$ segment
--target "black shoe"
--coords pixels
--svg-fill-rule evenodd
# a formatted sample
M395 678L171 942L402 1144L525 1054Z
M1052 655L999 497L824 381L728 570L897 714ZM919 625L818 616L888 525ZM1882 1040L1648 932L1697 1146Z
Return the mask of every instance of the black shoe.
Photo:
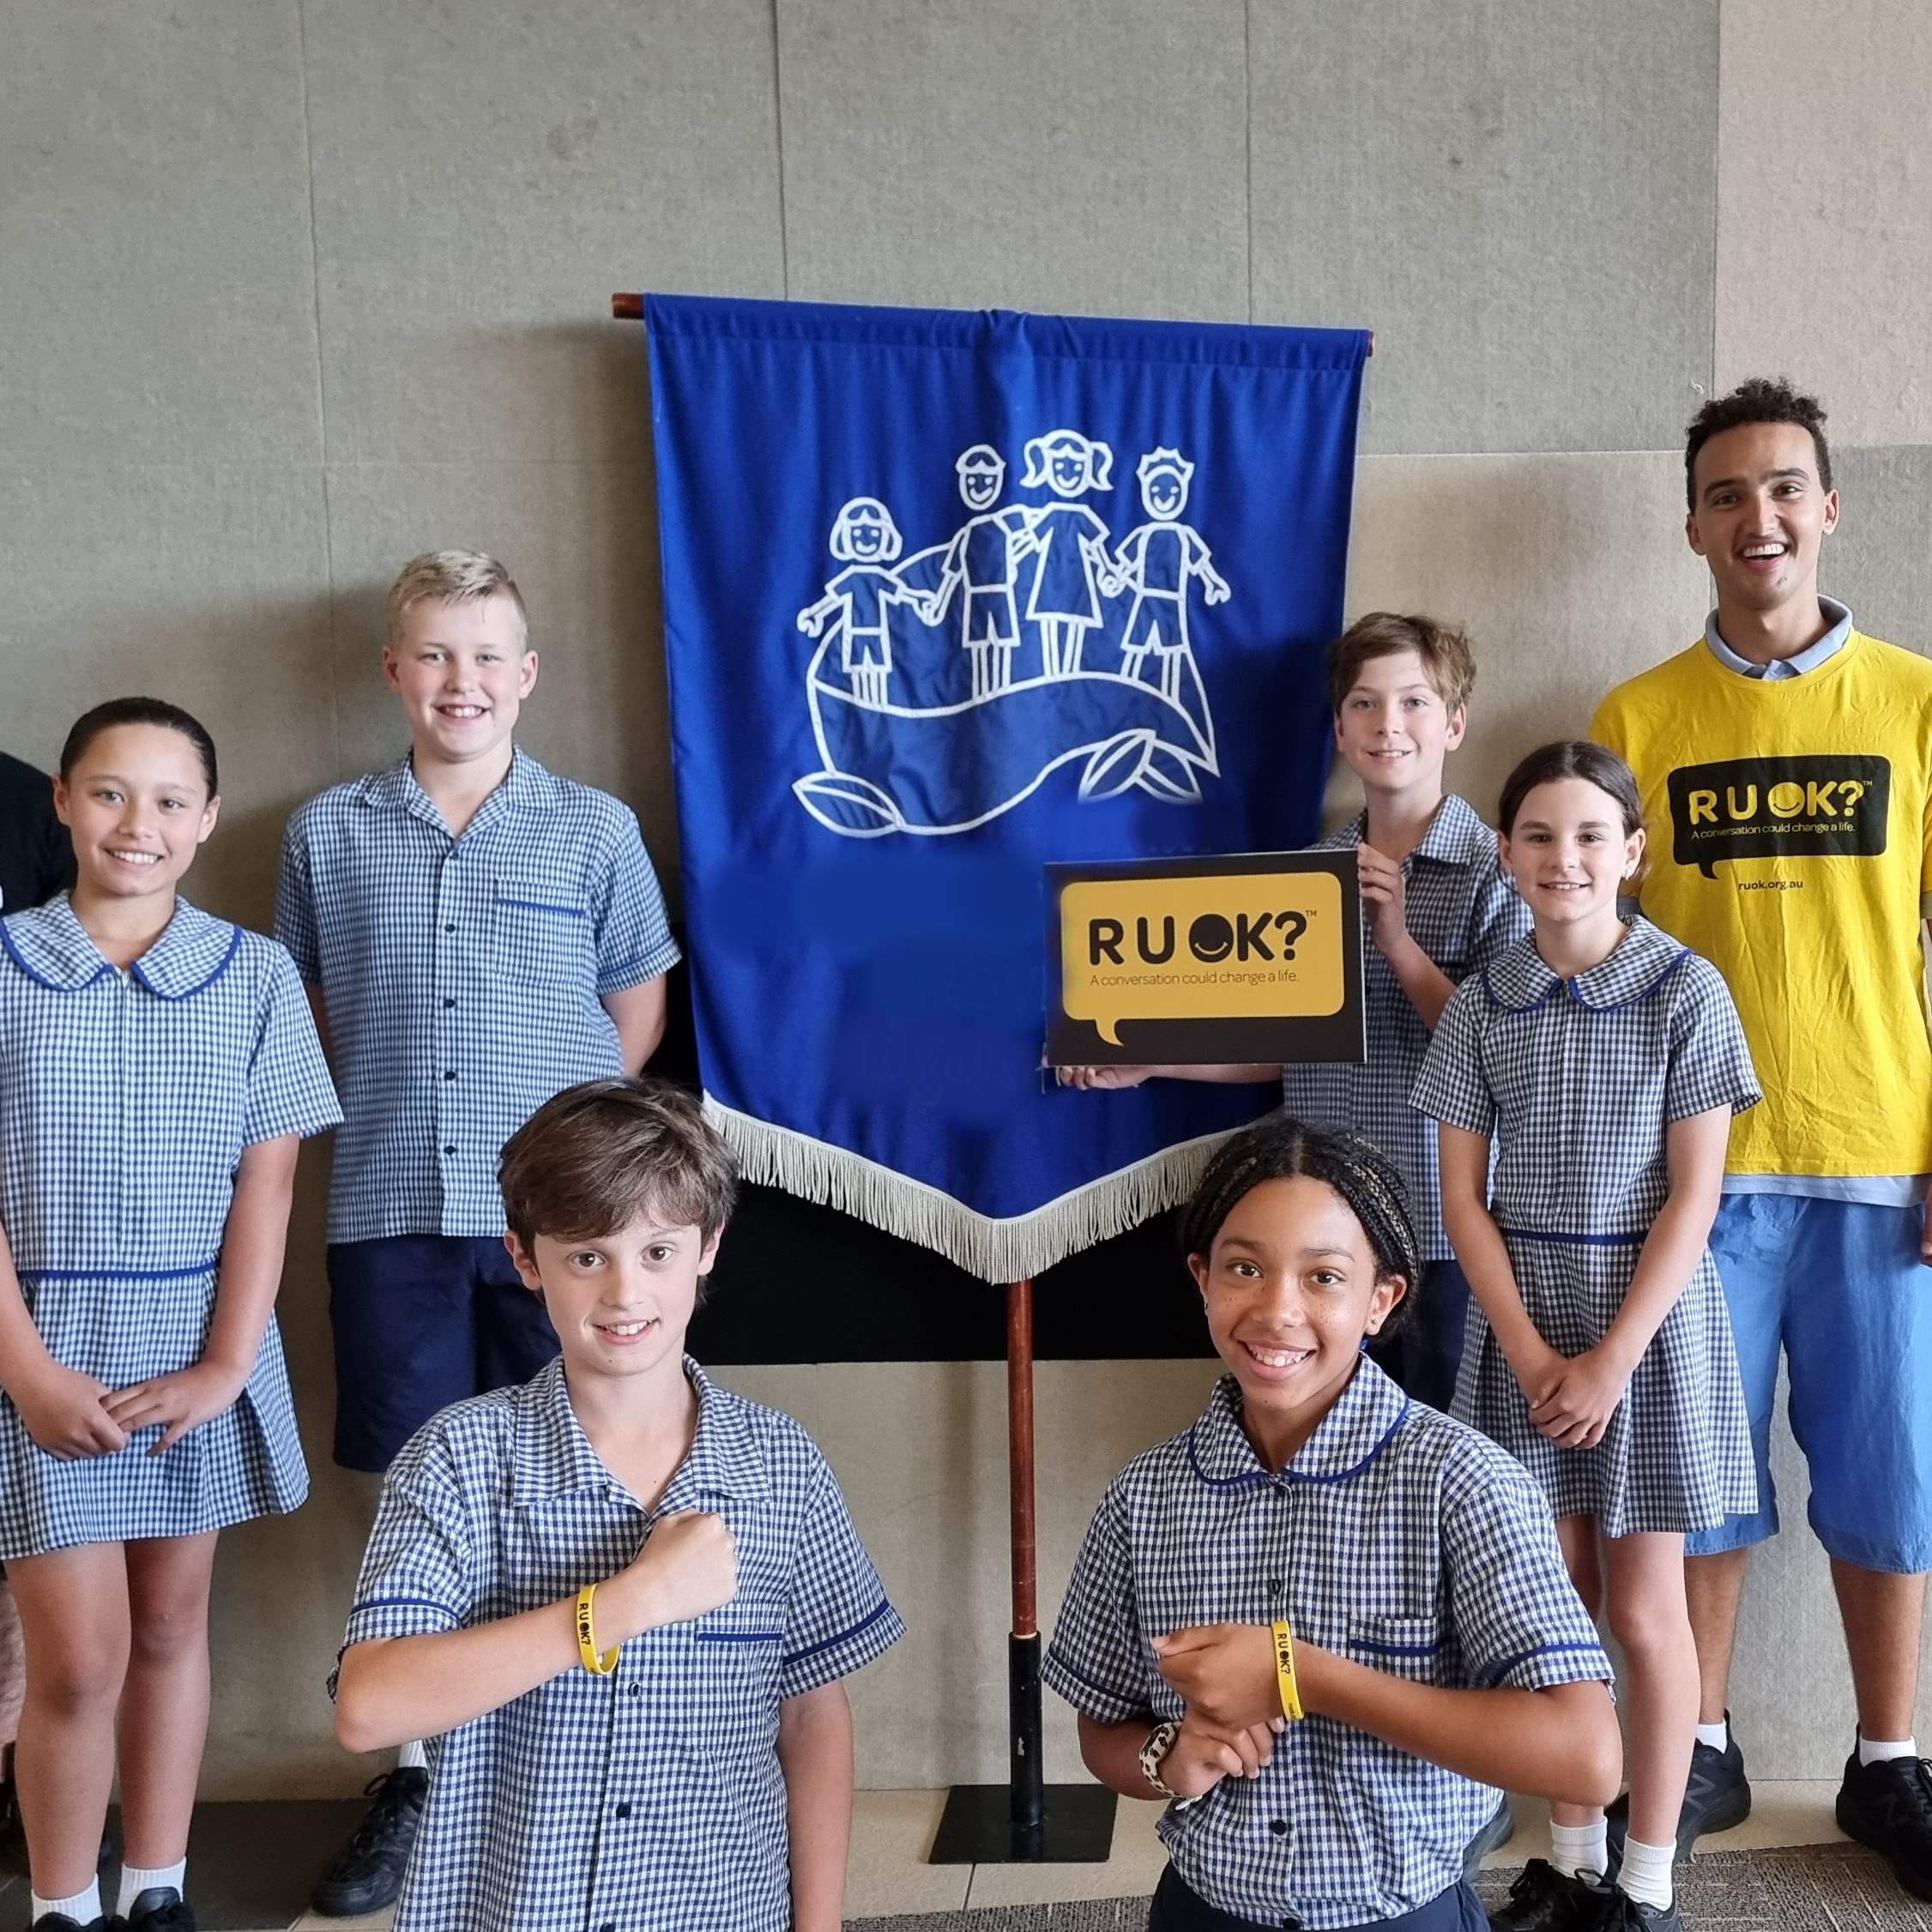
M126 1922L118 1917L111 1915L95 1919L84 1927L62 1913L49 1913L33 1922L32 1932L128 1932Z
M1464 1849L1464 1879L1472 1880L1487 1854L1509 1842L1514 1834L1516 1821L1506 1794L1500 1801L1495 1811Z
M196 1917L192 1908L172 1887L158 1887L142 1891L134 1898L128 1920L129 1932L197 1932Z
M1562 1875L1544 1859L1532 1858L1512 1884L1506 1904L1488 1916L1493 1932L1595 1932L1603 1922L1607 1893L1579 1875Z
M1691 1858L1694 1842L1700 1835L1728 1830L1743 1822L1752 1812L1752 1796L1736 1735L1730 1735L1723 1752L1700 1742L1694 1742L1686 1790L1678 1820L1675 1858L1680 1863ZM1615 1800L1606 1814L1607 1839L1612 1875L1621 1865L1627 1831L1628 1796L1627 1793Z
M429 1777L425 1768L401 1766L370 1782L365 1795L375 1798L348 1844L339 1853L316 1884L311 1900L315 1911L327 1917L352 1917L374 1912L391 1905L397 1898L426 1800Z
M1856 1749L1849 1759L1836 1803L1837 1822L1848 1836L1886 1856L1899 1882L1919 1898L1932 1899L1932 1763L1912 1756L1861 1765Z
M1682 1932L1681 1921L1675 1903L1662 1909L1635 1900L1621 1891L1612 1889L1597 1924L1601 1932Z

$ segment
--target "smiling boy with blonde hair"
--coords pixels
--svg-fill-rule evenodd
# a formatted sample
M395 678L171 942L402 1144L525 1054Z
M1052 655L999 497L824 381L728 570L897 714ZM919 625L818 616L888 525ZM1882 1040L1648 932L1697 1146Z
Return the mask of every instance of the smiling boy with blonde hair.
M558 1352L554 1331L505 1254L497 1162L503 1144L546 1099L578 1080L639 1072L662 1036L665 975L679 957L634 814L613 796L552 774L515 745L514 728L540 673L521 591L502 563L480 552L442 549L410 559L390 588L382 670L410 727L410 750L392 765L321 794L291 819L284 845L275 927L307 985L342 1097L346 1121L335 1139L327 1241L338 1394L335 1455L341 1465L379 1473L428 1416L458 1399L527 1380ZM393 1901L427 1787L421 1746L409 1743L356 1838L317 1887L317 1908L333 1916L376 1911Z

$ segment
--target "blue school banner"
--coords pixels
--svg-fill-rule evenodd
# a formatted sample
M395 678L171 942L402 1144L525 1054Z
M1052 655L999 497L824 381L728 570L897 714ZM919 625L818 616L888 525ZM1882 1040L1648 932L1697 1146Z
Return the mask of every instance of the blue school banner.
M1185 1197L1217 1137L1270 1102L1265 1090L1163 1081L1115 1093L1059 1090L1040 1070L1044 1019L1042 863L1296 848L1316 836L1331 739L1322 654L1340 626L1365 333L654 297L647 303L676 788L701 1066L710 1111L754 1180L778 1185L934 1247L990 1282L1031 1273Z

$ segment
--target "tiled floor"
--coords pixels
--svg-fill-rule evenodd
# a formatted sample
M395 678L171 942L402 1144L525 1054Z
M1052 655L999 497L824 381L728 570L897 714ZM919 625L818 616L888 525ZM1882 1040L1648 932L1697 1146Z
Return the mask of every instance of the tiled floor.
M1123 1799L1119 1806L1112 1856L1105 1864L933 1866L924 1862L945 1799L944 1791L873 1791L858 1796L847 1898L848 1918L1148 1894L1153 1890L1164 1859L1154 1831L1159 1807ZM345 1932L389 1926L388 1913L353 1920L323 1920L302 1910L314 1876L361 1813L359 1803L206 1804L196 1813L191 1872L197 1914L207 1932L286 1932L330 1926ZM1755 1784L1754 1816L1736 1831L1701 1840L1701 1850L1719 1850L1826 1842L1840 1838L1832 1815L1836 1782ZM1547 1810L1537 1800L1518 1800L1517 1836L1489 1862L1512 1865L1548 1851ZM0 1932L20 1932L27 1924L27 1894L23 1879L0 1883Z
M935 1868L922 1862L944 1802L944 1792L871 1792L860 1794L847 1895L848 1919L944 1910L1150 1893L1164 1861L1154 1829L1159 1806L1123 1799L1119 1806L1112 1858L1105 1864ZM1836 1780L1755 1784L1753 1817L1736 1830L1700 1840L1700 1850L1725 1850L1840 1840L1832 1814ZM1512 1865L1549 1851L1547 1807L1538 1800L1519 1799L1514 1803L1518 1826L1512 1842L1490 1857L1491 1864Z

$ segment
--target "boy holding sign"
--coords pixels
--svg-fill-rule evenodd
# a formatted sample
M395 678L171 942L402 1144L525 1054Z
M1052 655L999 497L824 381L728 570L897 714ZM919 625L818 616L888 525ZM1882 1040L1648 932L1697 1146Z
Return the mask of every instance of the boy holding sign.
M1408 1327L1371 1351L1409 1394L1446 1410L1454 1387L1470 1291L1441 1225L1434 1125L1408 1104L1434 1025L1458 981L1527 932L1530 916L1500 869L1495 836L1466 800L1443 789L1445 756L1462 744L1476 666L1463 631L1426 616L1375 612L1359 619L1330 648L1328 673L1337 749L1362 783L1367 809L1314 848L1356 850L1370 942L1364 962L1367 1062L1063 1068L1062 1080L1078 1088L1126 1088L1156 1076L1229 1083L1281 1080L1286 1111L1310 1125L1353 1128L1390 1152L1404 1173L1426 1266Z

